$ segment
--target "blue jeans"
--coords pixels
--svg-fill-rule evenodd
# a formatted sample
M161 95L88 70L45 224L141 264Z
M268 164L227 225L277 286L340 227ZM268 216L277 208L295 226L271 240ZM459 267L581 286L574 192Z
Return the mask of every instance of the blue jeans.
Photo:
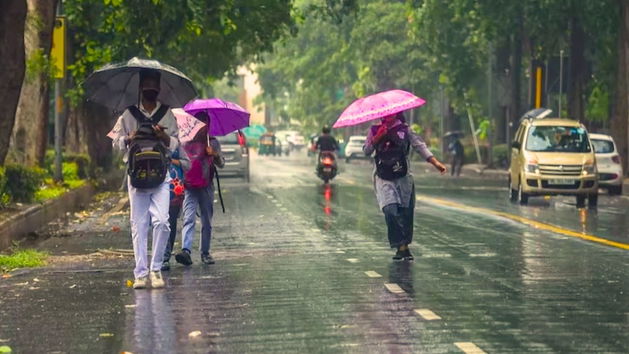
M206 188L201 188L197 189L187 188L185 191L185 197L183 205L183 249L192 250L192 245L194 237L197 208L199 209L202 227L201 234L200 251L202 255L208 255L210 251L210 246L212 231L211 220L213 216L213 210L214 192L211 185Z

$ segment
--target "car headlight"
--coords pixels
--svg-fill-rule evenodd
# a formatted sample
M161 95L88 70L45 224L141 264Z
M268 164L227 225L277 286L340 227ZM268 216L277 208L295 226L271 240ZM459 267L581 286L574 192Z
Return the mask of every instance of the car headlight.
M597 172L596 165L591 164L587 164L583 166L582 174L585 175L589 175L594 174Z
M539 166L536 164L527 164L526 167L527 172L532 173L539 174Z

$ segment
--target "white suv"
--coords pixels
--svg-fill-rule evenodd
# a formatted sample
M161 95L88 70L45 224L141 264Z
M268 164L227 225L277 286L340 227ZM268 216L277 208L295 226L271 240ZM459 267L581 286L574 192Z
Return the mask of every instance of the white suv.
M597 167L599 174L599 187L602 188L607 189L610 195L617 195L622 194L623 175L623 171L620 157L613 139L611 136L602 134L590 134L590 139L595 151Z
M366 141L366 136L350 136L347 144L345 148L344 153L347 163L352 159L361 157L365 158L366 157L363 151L363 146Z

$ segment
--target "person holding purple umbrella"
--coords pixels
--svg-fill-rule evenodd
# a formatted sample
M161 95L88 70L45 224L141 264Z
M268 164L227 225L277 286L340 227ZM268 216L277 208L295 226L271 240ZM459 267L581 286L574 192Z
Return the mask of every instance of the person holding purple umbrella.
M225 160L221 153L221 146L217 139L209 135L210 118L206 111L200 111L193 115L206 124L195 136L192 140L183 146L191 162L191 166L185 174L185 197L183 203L182 251L175 255L176 262L188 266L193 263L191 255L195 231L196 218L198 209L201 220L201 239L200 246L201 262L207 265L216 263L210 253L210 246L212 235L212 227L211 223L213 215L214 191L213 179L216 173L216 168L224 168Z
M386 116L381 119L381 124L372 126L368 134L363 150L368 157L375 153L374 187L379 206L384 214L387 227L390 246L396 250L393 260L414 260L409 248L413 238L413 222L415 203L414 181L411 173L409 155L412 147L422 158L430 163L443 175L446 171L446 167L434 157L423 140L417 135L411 132L405 121L402 112Z

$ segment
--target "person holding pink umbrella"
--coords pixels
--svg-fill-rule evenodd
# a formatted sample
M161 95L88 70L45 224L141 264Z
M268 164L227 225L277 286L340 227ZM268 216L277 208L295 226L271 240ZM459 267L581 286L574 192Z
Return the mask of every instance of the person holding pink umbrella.
M397 249L393 259L397 261L415 259L408 248L413 239L413 223L415 203L415 194L414 183L410 167L409 153L412 147L424 159L431 164L443 175L446 171L446 167L434 157L423 140L417 135L411 132L405 120L402 112L426 104L424 100L408 92L400 90L392 90L361 98L348 106L333 127L338 127L354 125L377 119L381 119L381 124L371 126L363 150L367 156L371 156L375 151L374 187L379 206L384 214L387 227L388 238L391 248Z

